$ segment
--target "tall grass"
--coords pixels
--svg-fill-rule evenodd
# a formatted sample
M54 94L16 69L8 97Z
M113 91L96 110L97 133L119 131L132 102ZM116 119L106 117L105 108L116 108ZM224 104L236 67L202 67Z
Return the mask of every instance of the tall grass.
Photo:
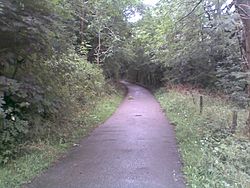
M247 117L247 113L244 109L239 109L229 102L228 100L218 97L203 95L204 101L204 107L202 115L199 112L199 92L194 92L191 96L191 93L187 91L178 91L174 89L167 90L161 90L156 93L156 96L166 113L172 124L176 126L176 135L184 165L183 170L187 180L188 187L197 188L222 188L226 187L233 188L250 188L250 140L245 136L244 129ZM236 133L234 135L230 134L230 129L232 121L232 110L238 110L238 124Z

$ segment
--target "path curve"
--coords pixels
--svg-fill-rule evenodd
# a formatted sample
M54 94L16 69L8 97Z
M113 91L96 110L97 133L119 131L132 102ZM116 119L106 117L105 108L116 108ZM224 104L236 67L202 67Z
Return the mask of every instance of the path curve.
M175 139L173 128L166 119L158 103L149 91L139 86L124 82L128 89L128 95L113 116L102 125L93 131L90 136L82 140L79 147L73 149L63 158L43 174L39 177L34 179L32 183L23 187L30 188L183 188L185 187L181 172L181 165Z

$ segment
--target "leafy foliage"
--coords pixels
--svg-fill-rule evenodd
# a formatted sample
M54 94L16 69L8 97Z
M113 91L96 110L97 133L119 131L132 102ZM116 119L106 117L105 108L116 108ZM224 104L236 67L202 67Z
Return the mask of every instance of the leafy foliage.
M0 163L5 163L16 156L21 144L42 140L64 140L71 128L67 124L73 117L75 112L95 102L98 98L111 90L105 80L105 76L109 78L118 78L119 74L110 73L111 67L126 56L123 50L127 44L126 40L130 35L130 28L127 19L132 9L138 5L138 1L129 0L120 2L116 1L99 1L93 0L89 1L71 0L42 0L38 2L30 0L0 0L0 95ZM96 65L97 57L100 64L107 62L107 66L101 69L101 65ZM120 72L120 65L116 71Z
M67 128L62 126L65 118L70 117L70 108L83 108L85 104L86 104L105 93L105 81L101 70L94 65L88 63L77 55L73 55L61 56L60 60L54 59L48 60L43 66L43 71L35 76L38 80L39 78L40 86L11 79L2 76L0 80L1 82L1 129L0 133L2 140L0 151L6 153L0 156L7 156L1 161L5 162L13 153L17 149L16 146L23 143L28 140L33 139L31 140L42 138L62 136L63 132L62 130ZM59 128L61 131L57 132Z
M207 88L213 90L219 90L232 96L232 99L240 105L246 107L248 104L248 97L246 93L247 79L245 72L245 62L242 56L242 45L243 41L242 24L238 14L231 11L230 7L225 5L226 1L216 1L212 0L206 1L183 1L175 0L173 1L160 1L155 7L146 9L141 20L139 20L134 29L134 43L141 49L135 52L138 59L134 67L135 71L146 65L151 65L145 69L152 71L151 77L169 84L191 84L195 87ZM148 83L147 76L143 76L142 82ZM166 71L162 77L157 70L161 72ZM140 73L148 75L147 71L144 70ZM152 69L153 65L158 68Z

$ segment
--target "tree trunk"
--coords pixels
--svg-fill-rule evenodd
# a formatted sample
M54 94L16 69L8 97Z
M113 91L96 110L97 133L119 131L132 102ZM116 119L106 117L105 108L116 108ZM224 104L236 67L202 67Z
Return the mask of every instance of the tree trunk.
M96 54L97 56L96 61L97 59L97 64L100 64L100 59L101 45L101 32L99 29L98 34L98 45L97 54Z
M87 24L85 22L86 12L85 8L87 0L82 0L80 10L80 16L79 14L80 18L80 37L79 35L80 39L80 43L81 45L84 40L84 33L87 27Z
M250 69L250 1L248 0L236 0L235 2L236 8L241 17L242 22L244 26L244 42L243 46L244 50L244 58L246 62L245 71L248 73ZM250 134L250 109L248 106L249 114L247 124L248 133ZM248 84L247 91L248 93L248 97L250 97L250 85ZM248 77L248 83L249 81L249 75Z

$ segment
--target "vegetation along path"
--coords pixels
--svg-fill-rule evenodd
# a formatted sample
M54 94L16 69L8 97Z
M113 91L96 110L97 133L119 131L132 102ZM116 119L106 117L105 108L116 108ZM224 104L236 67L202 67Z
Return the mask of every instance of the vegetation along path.
M67 155L42 175L34 180L31 184L24 186L28 188L109 188L180 188L185 187L181 172L181 165L177 149L173 127L169 124L161 110L160 106L151 94L144 88L128 83L124 83L128 88L128 94L121 106L111 118L93 132L88 138L84 139Z

